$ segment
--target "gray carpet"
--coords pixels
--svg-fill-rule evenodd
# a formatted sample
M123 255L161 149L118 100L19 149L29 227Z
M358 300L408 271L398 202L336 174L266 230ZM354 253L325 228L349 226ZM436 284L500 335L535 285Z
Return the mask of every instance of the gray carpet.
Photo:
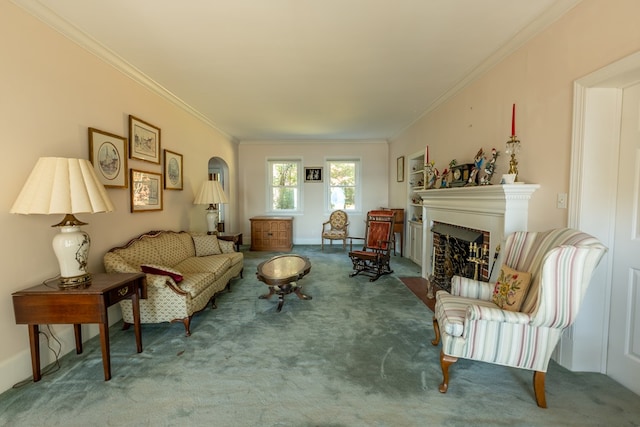
M463 360L452 366L449 393L441 394L437 390L441 375L438 358L439 348L430 344L433 334L430 310L401 283L398 277L419 276L419 267L404 258L394 257L392 263L395 273L372 283L365 277L349 278L350 262L346 254L336 247L321 252L319 246L296 246L293 251L310 257L312 265L311 273L299 282L313 299L308 302L288 295L281 313L276 313L277 299L258 299L268 288L254 278L257 264L275 254L246 251L244 279L233 281L232 292L219 296L217 310L207 310L194 316L191 337L184 337L182 324L143 325L144 353L136 354L133 331L121 331L118 323L111 328L112 381L104 382L99 341L97 337L86 343L83 355L69 354L61 359L61 369L43 378L39 383L29 383L0 395L0 425L41 426L133 425L138 426L186 425L241 426L474 426L485 425L640 426L640 398L602 374L570 372L552 362L547 377L547 409L537 408L533 395L530 372Z

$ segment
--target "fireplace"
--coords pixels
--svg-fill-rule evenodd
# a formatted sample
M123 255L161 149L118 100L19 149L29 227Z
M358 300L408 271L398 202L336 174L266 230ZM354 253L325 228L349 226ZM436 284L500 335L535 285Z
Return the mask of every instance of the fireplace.
M482 257L488 263L479 268L478 280L491 280L489 274L491 270L489 262L493 262L496 248L507 234L517 231L527 231L529 202L533 193L539 188L539 184L512 184L510 185L493 185L425 190L416 193L422 198L423 217L422 277L426 278L437 273L444 274L440 269L451 268L442 258L444 254L439 253L443 248L441 241L446 233L454 228L465 230L481 235L481 239L465 233L466 237L456 240L473 239L464 244L457 242L458 248L474 243L483 250ZM469 266L465 266L464 275L468 275ZM439 232L444 229L445 233Z
M490 241L488 232L438 222L434 222L431 228L433 253L432 259L432 283L439 289L450 290L452 276L457 275L483 281L489 281L489 270L488 249Z

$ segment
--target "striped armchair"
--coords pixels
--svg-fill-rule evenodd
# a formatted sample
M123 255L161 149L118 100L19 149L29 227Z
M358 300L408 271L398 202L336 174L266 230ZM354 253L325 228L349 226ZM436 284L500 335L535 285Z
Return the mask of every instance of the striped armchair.
M535 399L539 407L546 408L544 383L550 357L564 330L573 323L594 270L607 249L596 238L576 230L564 228L541 232L517 232L507 237L501 254L502 264L514 270L531 274L530 283L519 311L507 306L499 307L495 301L500 288L493 283L480 282L457 276L453 276L451 294L441 290L436 295L434 322L435 338L431 344L437 345L442 341L440 360L444 380L438 389L443 393L447 392L449 379L448 367L461 358L532 370Z

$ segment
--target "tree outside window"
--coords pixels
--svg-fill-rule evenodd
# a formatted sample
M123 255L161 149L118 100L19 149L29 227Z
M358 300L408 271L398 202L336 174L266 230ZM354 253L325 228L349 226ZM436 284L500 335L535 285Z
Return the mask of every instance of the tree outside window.
M358 169L359 161L355 160L333 160L327 162L329 172L328 189L328 206L331 211L336 209L349 210L357 210L357 196L359 191L358 174Z
M271 210L276 211L295 211L299 209L299 178L300 162L295 160L285 160L281 161L269 161L270 178L269 176L271 192Z

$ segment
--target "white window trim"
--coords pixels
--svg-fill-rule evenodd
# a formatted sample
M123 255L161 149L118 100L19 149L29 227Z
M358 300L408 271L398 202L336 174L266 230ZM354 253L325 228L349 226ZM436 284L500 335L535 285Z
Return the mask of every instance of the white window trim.
M301 214L303 211L303 175L302 166L303 162L301 158L297 157L288 158L286 157L278 157L276 158L267 158L265 189L266 198L265 202L266 204L266 212L274 214ZM272 201L272 195L271 191L272 187L272 164L282 162L297 163L297 173L298 177L297 181L298 203L297 208L292 210L277 210L273 208Z
M344 210L348 213L352 213L357 214L362 213L362 181L361 177L362 171L362 162L361 158L355 157L335 158L325 158L325 163L324 195L324 205L325 215L333 211L329 205L330 171L330 163L339 162L356 162L356 172L355 176L356 180L356 186L355 209Z

